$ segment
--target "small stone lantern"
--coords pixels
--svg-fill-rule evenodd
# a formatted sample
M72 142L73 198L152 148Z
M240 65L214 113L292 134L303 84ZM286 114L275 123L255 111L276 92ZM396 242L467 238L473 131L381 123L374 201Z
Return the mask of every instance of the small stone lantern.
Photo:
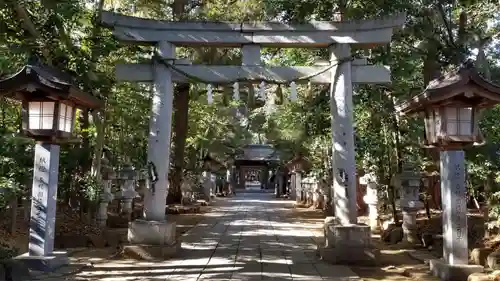
M118 174L118 179L123 181L119 192L116 197L121 198L121 213L126 216L130 221L131 215L133 211L133 201L138 195L135 189L136 183L138 176L137 172L132 165L126 164Z
M415 168L409 164L405 164L401 173L395 177L394 186L398 187L400 199L398 201L403 217L403 234L404 232L403 241L414 244L419 242L417 235L417 230L416 216L418 211L423 207L423 203L420 200L420 194L419 190L421 185L421 177L419 173L415 171Z
M114 195L112 192L112 180L115 176L112 168L110 165L110 161L103 155L101 162L101 172L102 176L103 190L100 195L99 202L99 210L97 215L97 219L99 226L103 227L107 227L108 210L108 206L114 199Z
M377 179L376 174L372 172L370 173L366 173L362 178L361 176L359 180L361 185L366 185L366 194L363 198L364 202L368 205L369 211L369 225L372 232L375 232L379 230L378 223L378 200Z
M469 60L456 70L438 79L431 81L424 92L397 106L396 110L401 114L411 115L420 114L424 116L426 145L440 148L440 171L443 231L443 260L431 260L430 264L432 272L443 280L457 281L466 280L470 273L483 271L482 266L468 265L469 255L468 257L466 190L465 180L466 176L464 148L473 145L482 144L484 140L479 129L480 114L482 110L500 103L500 87L483 78L476 70L473 63Z
M205 199L207 203L210 202L212 192L213 193L214 193L215 185L215 179L214 181L212 172L219 170L222 166L222 164L208 154L203 158L203 169L204 169L202 177L202 182L204 199Z
M291 199L295 199L297 203L305 200L305 195L303 192L301 183L302 181L302 177L303 173L310 169L311 164L308 159L302 156L296 156L286 164L286 168L290 171L291 175L291 180L290 178L291 186L291 192L290 190Z

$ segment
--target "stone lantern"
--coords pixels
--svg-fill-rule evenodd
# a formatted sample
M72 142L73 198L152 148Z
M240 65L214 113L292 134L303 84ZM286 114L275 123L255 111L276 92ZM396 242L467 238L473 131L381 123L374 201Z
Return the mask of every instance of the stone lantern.
M359 180L361 185L366 185L366 194L363 198L364 202L368 205L369 211L369 225L372 232L378 231L378 197L377 182L377 178L374 172L370 172L359 178Z
M482 110L500 103L500 87L483 78L476 70L471 61L467 61L458 69L438 79L431 81L424 92L395 107L399 113L408 115L419 114L424 115L426 145L440 148L440 165L441 199L443 207L442 219L443 223L443 254L444 260L432 260L430 264L432 272L443 280L457 281L466 280L471 273L483 270L481 266L468 265L467 216L465 179L466 175L464 153L463 149L469 146L483 143L484 139L479 129L479 123Z
M207 203L210 202L211 194L215 194L215 187L216 183L214 177L213 172L219 170L222 166L220 162L219 162L208 154L203 158L203 168L204 170L202 179L203 183L202 185L203 187L204 200L205 199Z
M402 240L413 244L419 242L417 235L417 222L416 224L417 212L423 207L423 203L420 200L420 194L421 178L420 173L416 172L414 167L409 164L404 164L401 173L395 177L394 186L398 188L399 192L399 197L398 204L401 209L403 217L403 222L402 226L404 235Z
M82 91L74 85L71 77L53 68L32 60L18 72L0 81L0 95L20 101L21 105L21 134L36 140L35 151L31 207L29 249L27 253L16 258L35 270L49 271L68 262L65 252L54 252L55 222L56 214L59 156L60 149L59 144L69 141L73 132L76 108L87 109L99 109L103 104L101 100Z
M103 152L103 156L101 160L101 171L102 177L103 189L100 195L99 202L99 210L97 216L97 220L100 227L106 227L107 223L108 214L108 206L114 199L114 195L112 192L112 179L115 178L114 172L110 164L110 162L105 156Z
M121 213L125 215L130 221L133 210L133 201L138 195L135 189L136 181L138 177L138 173L131 164L125 164L123 168L119 171L118 175L118 179L123 181L121 185L120 190L115 196L115 198L120 198L122 202L121 207Z
M290 184L291 182L291 188L290 192L291 198L296 200L296 202L302 202L305 198L305 194L303 194L301 183L302 181L302 177L303 173L310 169L311 164L308 159L302 156L296 156L286 164L286 168L290 171L291 175Z

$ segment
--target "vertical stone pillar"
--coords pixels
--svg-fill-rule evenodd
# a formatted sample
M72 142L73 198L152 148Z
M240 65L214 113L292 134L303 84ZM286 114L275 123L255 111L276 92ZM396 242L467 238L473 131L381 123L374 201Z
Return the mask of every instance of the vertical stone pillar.
M353 122L353 112L351 68L351 61L341 62L351 56L350 45L346 44L337 44L330 46L331 64L339 64L331 70L332 80L330 91L330 96L332 119L332 126L333 176L334 174L333 186L334 192L333 199L336 217L341 224L357 224L356 191L355 164L354 137Z
M242 65L245 66L259 65L261 64L261 60L260 45L256 44L247 44L242 46Z
M441 187L443 214L442 212L443 230L443 257L445 262L450 265L463 265L468 264L468 246L466 194L465 175L465 158L463 150L450 150L448 151L442 151L440 155Z
M224 186L222 190L222 193L226 192L226 195L229 195L230 191L230 188L233 176L233 172L232 168L228 168L226 171L226 175L224 183Z
M295 176L295 180L296 198L296 202L301 202L305 199L304 196L305 196L304 191L302 184L302 175L301 171L298 170L294 172Z
M62 265L67 264L68 260L65 252L54 252L55 223L56 217L57 194L59 159L60 148L59 145L44 143L36 143L35 148L32 193L28 253L22 255L15 258L25 263L30 269L42 271L50 271Z
M217 177L215 173L211 172L210 175L210 181L211 185L210 198L215 197L215 196L217 192Z
M261 179L262 187L265 189L267 189L268 184L269 180L269 169L267 166L263 168L261 172Z
M144 206L144 219L150 221L161 221L165 220L165 214L166 200L168 193L168 177L170 158L170 143L172 122L173 104L173 86L171 70L162 63L156 62L154 66L154 85L151 114L149 127L148 150L148 162L151 161L155 166L158 175L158 179L156 183L145 191ZM175 59L175 46L168 42L158 42L158 52L162 59ZM164 63L170 63L165 60Z
M274 187L276 190L274 194L277 197L275 198L280 198L281 196L283 180L281 176L281 171L278 169L274 175Z
M175 255L180 245L176 240L176 222L166 222L166 201L169 186L168 177L170 158L170 145L173 109L173 86L171 69L167 66L175 57L175 46L168 42L158 42L157 49L158 55L164 61L153 64L154 82L149 131L147 159L153 166L158 178L148 186L144 193L144 202L143 219L137 219L129 224L127 238L131 245L123 246L124 253L130 253L134 257L149 255L154 258L163 259Z
M235 189L237 185L237 176L238 170L234 165L232 168L232 175L230 185L230 192L231 194L235 194Z
M245 175L246 171L245 168L240 166L239 169L239 188L243 190L245 189L245 180L246 182Z
M297 196L296 181L296 173L294 172L293 171L290 175L290 199L295 200L296 200Z
M283 193L284 179L283 174L279 169L276 173L275 177L276 181L276 198L280 198L281 196L284 192Z
M357 224L356 179L354 142L352 89L350 50L349 44L337 44L330 46L331 64L339 64L331 70L331 79L330 98L332 118L332 143L333 191L332 205L334 209L336 224L325 224L325 247L320 249L320 254L323 259L335 263L357 264L366 263L377 263L380 253L371 243L370 226Z
M207 203L210 202L211 188L212 184L211 181L211 172L207 171L204 171L202 175L202 181L203 195L204 199Z
M443 259L430 260L430 270L436 276L445 281L461 281L470 280L469 275L473 273L485 271L482 265L468 265L468 244L466 194L466 186L465 182L466 176L465 158L463 150L448 150L440 152L440 173L441 187L443 234Z

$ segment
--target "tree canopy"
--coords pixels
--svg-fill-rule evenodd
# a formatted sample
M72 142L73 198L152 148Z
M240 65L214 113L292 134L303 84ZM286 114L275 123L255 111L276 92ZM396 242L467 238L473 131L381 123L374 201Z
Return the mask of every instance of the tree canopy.
M426 171L436 169L436 151L422 149L417 142L423 137L423 125L421 120L396 117L395 104L422 90L429 81L471 57L475 59L485 77L500 83L499 7L494 1L480 0L410 1L312 0L258 0L236 1L215 0L199 1L176 0L166 1L130 1L122 0L76 1L62 0L20 1L4 0L0 5L0 77L16 72L27 62L28 57L35 55L47 63L65 70L74 76L81 88L103 99L107 105L102 112L79 111L76 130L81 142L62 146L60 174L61 198L77 198L85 208L92 206L100 187L97 180L103 151L110 155L111 164L116 168L130 162L137 167L145 166L152 85L145 83L115 82L114 67L119 62L138 62L150 59L155 47L123 45L116 41L109 30L99 25L100 10L113 10L124 14L156 19L248 21L272 20L284 22L305 22L313 20L331 20L340 14L344 20L373 18L407 12L407 23L394 36L390 44L370 49L353 49L353 56L368 58L370 63L391 65L392 83L387 85L364 85L355 87L356 164L359 171L375 166L383 187L388 187L392 176L398 172L403 162L413 162ZM298 87L298 102L285 101L270 113L246 100L241 109L247 113L248 123L235 118L231 89L219 89L214 92L214 104L207 104L206 86L194 83L187 87L176 86L174 124L172 167L180 180L174 183L172 189L179 188L183 173L197 173L202 152L208 151L221 159L229 158L239 146L252 143L270 143L283 152L285 161L300 153L307 155L312 162L313 173L325 177L331 177L331 121L328 86ZM0 105L0 139L3 148L0 154L0 186L14 192L28 192L32 168L33 142L17 137L20 109L15 102L2 98ZM483 188L488 177L495 186L500 165L497 159L500 137L500 128L496 120L500 113L499 108L493 108L483 117L482 126L488 141L488 145L468 151L469 180L472 192L497 191ZM263 49L262 59L266 65L309 65L319 59L328 59L326 49L279 49ZM178 55L196 63L241 64L241 53L238 49L180 48ZM275 95L278 91L275 85L267 95ZM290 93L284 86L282 91L285 96Z

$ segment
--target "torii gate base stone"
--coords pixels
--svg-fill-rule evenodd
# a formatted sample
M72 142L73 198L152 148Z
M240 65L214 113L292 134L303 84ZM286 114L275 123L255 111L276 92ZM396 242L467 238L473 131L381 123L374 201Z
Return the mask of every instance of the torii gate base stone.
M146 190L144 220L131 222L129 232L129 241L133 244L165 245L174 250L179 245L175 241L175 224L165 221L165 200L168 193L168 178L172 113L173 82L187 83L194 78L207 84L230 84L240 81L256 84L270 81L275 84L308 83L331 85L330 96L332 116L333 164L334 169L333 200L336 218L325 222L325 246L319 249L323 259L338 263L357 263L377 260L377 251L371 246L370 226L357 224L352 84L390 83L390 71L386 66L368 65L366 59L352 59L350 45L366 46L384 45L390 42L394 29L403 26L405 15L378 20L367 20L347 22L317 22L301 25L290 25L279 23L171 22L136 18L103 11L101 18L103 24L114 29L113 34L123 42L147 45L156 44L158 52L153 63L118 65L116 71L118 81L154 82L154 90L148 152L148 160L156 165L159 178L155 188ZM284 48L289 47L330 48L330 66L285 66L269 67L261 64L260 47ZM233 47L242 49L242 66L228 65L192 65L175 57L175 47L210 47Z

